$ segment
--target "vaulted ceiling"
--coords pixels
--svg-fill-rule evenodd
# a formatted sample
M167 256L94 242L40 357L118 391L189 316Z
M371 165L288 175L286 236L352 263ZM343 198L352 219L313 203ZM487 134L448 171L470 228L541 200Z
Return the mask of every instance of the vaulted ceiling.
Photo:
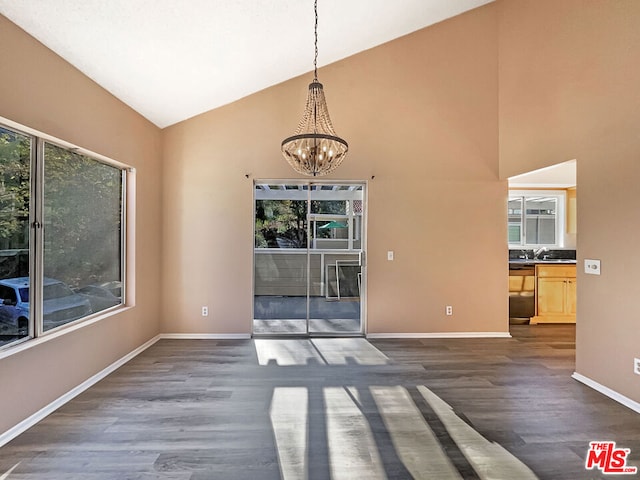
M159 127L168 126L312 70L314 14L313 0L0 0L0 13L16 24ZM328 64L488 3L494 0L318 0L319 66Z

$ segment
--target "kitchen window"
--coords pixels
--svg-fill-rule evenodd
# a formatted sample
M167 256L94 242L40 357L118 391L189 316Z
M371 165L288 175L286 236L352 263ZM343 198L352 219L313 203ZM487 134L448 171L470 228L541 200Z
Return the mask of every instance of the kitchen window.
M564 214L565 196L564 192L552 191L518 191L512 190L509 195L508 206L508 246L534 247L539 246L560 247L564 246Z

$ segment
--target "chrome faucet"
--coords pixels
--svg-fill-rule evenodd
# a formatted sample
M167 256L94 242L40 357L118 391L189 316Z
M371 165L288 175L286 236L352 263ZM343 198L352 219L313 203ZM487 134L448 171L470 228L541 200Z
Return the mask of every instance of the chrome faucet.
M534 259L538 259L540 254L549 250L548 249L546 246L544 246L536 250L534 250Z

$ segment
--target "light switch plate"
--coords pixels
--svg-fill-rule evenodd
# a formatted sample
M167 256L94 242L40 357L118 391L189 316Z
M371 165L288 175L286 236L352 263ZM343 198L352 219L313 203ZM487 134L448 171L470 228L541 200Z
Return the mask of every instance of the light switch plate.
M585 259L584 262L584 270L586 274L599 275L601 274L600 264L600 260L590 259Z
M388 251L387 253L387 257L388 261L393 261L394 259L394 251Z

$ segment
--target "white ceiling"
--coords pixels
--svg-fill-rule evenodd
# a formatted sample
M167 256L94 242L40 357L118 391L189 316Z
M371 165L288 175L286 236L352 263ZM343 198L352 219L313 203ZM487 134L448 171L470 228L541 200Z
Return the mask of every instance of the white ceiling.
M509 188L564 188L575 187L577 182L577 168L575 159L509 178Z
M135 110L160 127L167 126L228 103L313 69L313 0L0 0L0 12ZM319 66L325 65L493 1L489 0L318 0Z

